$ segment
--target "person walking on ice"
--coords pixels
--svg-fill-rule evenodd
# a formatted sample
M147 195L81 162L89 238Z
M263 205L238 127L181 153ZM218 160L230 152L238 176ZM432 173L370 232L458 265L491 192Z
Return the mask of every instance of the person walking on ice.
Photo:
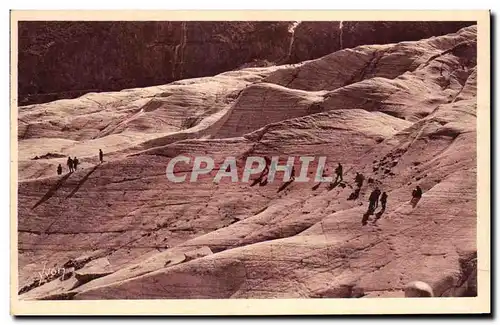
M417 186L415 190L413 192L413 197L416 198L420 199L422 197L422 193L423 193L421 188L419 187L421 186Z
M336 176L336 178L334 182L336 184L338 180L339 183L343 181L343 177L342 176L343 172L343 168L341 164L339 162L338 165L335 170Z
M69 172L73 172L73 161L70 156L69 158L68 156L67 164L69 171Z
M295 169L293 165L292 164L290 176L290 180L292 183L295 179Z
M419 187L421 186L417 186L413 191L412 194L412 198L410 202L413 208L414 207L415 207L418 202L421 198L423 193L421 188Z
M368 209L364 214L362 220L362 225L366 225L368 221L369 217L369 216L373 214L376 208L376 204L377 204L380 193L380 191L377 186L377 188L372 191L369 197L369 204Z
M382 207L382 211L383 209L385 212L387 200L388 196L386 192L383 192L381 196L380 201Z
M60 163L57 168L57 174L60 175L62 174L62 167Z
M380 188L376 187L373 193L374 193L374 205L375 209L378 208L378 204L379 198L381 194Z
M103 153L101 149L99 149L99 160L101 164L103 161Z
M376 191L377 190L373 190L370 195L369 198L369 204L368 211L372 214L375 209L375 202L377 201L378 197Z
M368 211L373 212L378 206L378 200L381 193L380 189L377 186L371 193L369 197L369 206Z
M73 160L73 167L75 172L77 168L77 167L79 163L79 162L76 156Z
M265 156L264 158L265 162L265 166L258 178L256 178L250 186L253 186L259 183L261 187L267 185L267 178L269 171L270 166L271 164L271 160L269 157Z
M364 176L361 174L357 172L355 177L355 181L359 189L360 188L361 188L364 181Z

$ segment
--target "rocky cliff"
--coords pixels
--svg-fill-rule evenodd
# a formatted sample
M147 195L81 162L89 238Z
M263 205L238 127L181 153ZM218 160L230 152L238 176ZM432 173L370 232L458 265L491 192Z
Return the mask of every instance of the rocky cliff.
M361 46L336 51L317 59L293 64L235 70L208 77L182 80L159 86L89 94L77 98L19 108L19 184L18 195L19 293L21 299L93 299L402 297L405 285L413 280L428 282L436 296L476 296L476 25L451 34L410 42ZM215 170L195 183L171 183L164 173L169 160L180 154L211 156L219 167L227 156L235 157L241 169L247 156L327 156L327 175L331 175L338 161L344 165L344 181L332 187L329 183L276 182L254 185L225 179L214 183ZM367 215L368 197L376 186L388 193L387 207ZM77 172L55 176L56 165L65 163L67 155L78 156L81 164ZM418 185L424 193L418 202L410 202L412 190ZM358 190L353 180L357 171L365 175L365 182ZM105 151L105 162L99 165L97 154L99 147ZM177 173L191 173L192 166L177 167Z
M309 22L305 21L300 23L295 30L293 44L290 54L289 62L294 63L312 59L346 48L352 48L360 45L373 44L385 44L416 40L432 37L454 32L464 27L472 25L476 22L442 22L436 21L432 22L412 21L354 21L332 22Z
M340 22L177 22L96 22L73 21L67 22L27 21L18 23L19 42L18 87L18 98L20 105L46 102L63 98L73 98L88 93L158 85L181 79L212 75L244 66L263 66L286 62L293 63L316 58L341 49L366 44L381 44L415 40L457 31L459 28L472 24L467 22L343 22L343 30L339 30Z

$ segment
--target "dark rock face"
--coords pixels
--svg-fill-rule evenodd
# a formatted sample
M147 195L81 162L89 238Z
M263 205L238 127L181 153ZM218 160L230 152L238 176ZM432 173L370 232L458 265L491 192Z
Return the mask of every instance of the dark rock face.
M296 27L293 45L289 62L295 63L320 57L344 48L351 48L362 45L373 44L381 44L396 43L404 41L414 41L435 36L443 35L455 32L464 27L473 25L477 22L457 21L455 22L451 21L447 22L439 21L430 22L414 21L344 21L340 30L340 22L303 22Z
M344 22L341 31L339 22L302 22L292 31L292 22L233 22L229 21L221 22L142 22L27 21L18 23L19 46L18 79L18 100L20 105L46 102L63 98L73 98L89 92L109 91L163 84L182 79L212 75L243 66L294 63L320 57L343 48L367 44L380 44L419 39L454 32L475 22Z
M411 22L383 21L361 21L357 22L343 22L343 48L350 48L366 44L379 44L396 43L404 41L412 41L455 32L464 27L476 24L476 22L440 22L442 21L426 22L419 21Z
M212 75L236 68L245 63L261 58L274 62L286 59L290 41L289 22L82 22L19 22L19 87L18 92L20 105L45 102L62 98L71 98L93 91L106 91L163 84L181 79Z
M307 22L302 22L295 28L294 39L289 60L290 63L295 63L320 57L339 50L340 48L340 37L341 33L340 26L340 21L324 22L315 22L305 21Z
M183 23L187 28L186 39L181 39L181 49L183 43L185 46L178 57L184 60L176 65L179 67L177 74L172 77L175 79L182 79L201 76L206 76L234 69L243 64L260 59L278 63L283 62L288 56L288 51L291 34L288 30L290 22L199 22L197 23Z

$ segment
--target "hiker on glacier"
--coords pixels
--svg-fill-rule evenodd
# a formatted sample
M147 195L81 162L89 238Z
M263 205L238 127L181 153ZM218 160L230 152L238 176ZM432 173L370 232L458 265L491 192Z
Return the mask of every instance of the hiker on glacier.
M374 190L372 191L369 197L369 206L368 211L372 212L377 208L378 204L378 200L381 192L378 187Z
M69 172L73 172L73 159L72 161L71 157L68 157L67 161L67 165L69 169Z
M57 168L57 174L60 175L62 174L62 167L60 163Z
M375 192L375 209L378 208L378 204L379 198L381 194L381 192L379 188L377 186L374 192Z
M343 168L341 164L339 162L338 165L335 170L336 176L336 180L335 178L334 184L337 184L337 180L339 183L343 181L343 177L342 176L343 172Z
M73 167L76 172L77 167L79 163L79 161L76 156L73 160Z
M413 208L414 207L415 207L418 202L422 196L423 193L421 188L418 186L413 190L412 194L412 198L410 202Z
M421 188L419 187L421 186L417 186L415 190L413 192L413 198L417 198L419 199L421 198L423 193Z
M364 176L361 174L360 173L356 173L355 179L356 185L357 183L358 188L361 188L364 181Z
M382 211L383 209L385 212L387 200L388 196L386 192L383 192L381 196L380 201L382 207Z
M264 157L265 161L265 167L261 174L259 178L260 182L261 187L262 186L267 184L267 177L268 175L271 164L271 160L269 157L266 156ZM265 180L263 180L265 176L266 178Z
M271 163L271 159L269 157L265 156L264 158L265 162L265 166L259 177L255 179L253 183L250 185L252 186L256 185L258 182L260 186L268 185L267 184L267 178L269 171ZM265 181L264 178L264 177L266 177Z
M290 182L293 182L295 179L295 166L293 165L292 164L290 178Z

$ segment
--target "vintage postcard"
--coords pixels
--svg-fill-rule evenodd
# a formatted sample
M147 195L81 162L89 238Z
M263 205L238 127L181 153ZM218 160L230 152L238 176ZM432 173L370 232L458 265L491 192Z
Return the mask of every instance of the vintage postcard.
M11 313L17 315L142 315L224 315L490 313L490 13L486 11L15 11L11 14Z

